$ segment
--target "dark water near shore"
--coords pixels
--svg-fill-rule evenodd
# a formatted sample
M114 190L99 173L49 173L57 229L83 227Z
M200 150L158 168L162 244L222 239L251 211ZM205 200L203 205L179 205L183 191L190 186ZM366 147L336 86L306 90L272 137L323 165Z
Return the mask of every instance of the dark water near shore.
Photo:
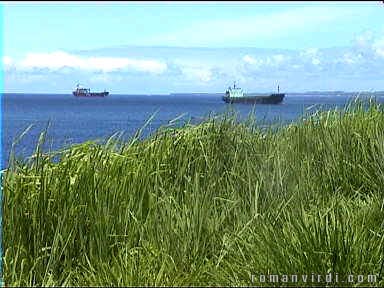
M77 143L97 139L104 139L116 132L123 131L126 138L132 137L137 130L156 112L157 112L150 124L144 131L144 136L177 117L183 115L181 121L191 120L192 123L197 123L210 114L225 112L230 105L223 102L220 95L214 94L196 95L192 94L174 95L111 95L105 98L76 98L71 95L55 94L2 94L2 115L3 119L2 134L2 169L7 166L12 143L30 124L34 125L16 146L16 154L26 157L32 154L41 132L50 124L48 131L47 144L53 149L57 149L72 143ZM283 102L278 105L257 105L253 108L257 119L264 125L269 125L273 123L289 123L297 120L305 113L307 108L316 105L313 109L331 109L337 107L342 108L350 100L356 97L357 93L337 95L330 93L316 94L287 94ZM252 110L253 106L248 104L234 104L233 107L241 117L246 117ZM384 97L375 97L379 103L384 102Z

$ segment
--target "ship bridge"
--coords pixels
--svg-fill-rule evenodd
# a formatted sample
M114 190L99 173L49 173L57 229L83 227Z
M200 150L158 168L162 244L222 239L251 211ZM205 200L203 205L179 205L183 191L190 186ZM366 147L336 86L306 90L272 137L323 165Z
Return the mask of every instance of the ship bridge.
M239 97L243 97L244 95L243 89L239 87L236 87L236 84L234 83L233 87L228 87L228 88L226 92L226 96L228 97L232 97L230 98L234 97L238 98Z

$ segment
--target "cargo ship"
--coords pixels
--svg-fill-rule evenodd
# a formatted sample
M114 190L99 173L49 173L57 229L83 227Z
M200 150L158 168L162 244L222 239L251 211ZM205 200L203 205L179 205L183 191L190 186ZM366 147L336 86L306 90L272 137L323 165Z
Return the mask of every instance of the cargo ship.
M282 102L286 94L280 92L280 87L278 86L278 93L267 94L249 93L244 93L243 89L235 86L237 85L234 83L233 87L229 87L226 91L223 97L223 101L227 103L242 103L265 104L278 104Z
M81 88L79 84L78 83L75 91L73 91L73 95L77 97L104 97L110 94L106 91L105 90L102 92L91 92L90 89L86 88Z

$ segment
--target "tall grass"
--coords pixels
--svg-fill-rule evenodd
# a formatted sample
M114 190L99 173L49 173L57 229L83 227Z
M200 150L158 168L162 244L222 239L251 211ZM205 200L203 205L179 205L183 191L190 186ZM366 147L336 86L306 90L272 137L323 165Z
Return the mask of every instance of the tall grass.
M252 275L312 273L371 274L383 275L384 249L384 115L381 105L372 102L368 107L360 102L351 104L342 111L317 112L296 123L273 130L262 130L252 121L240 122L233 116L213 117L198 125L171 129L160 129L148 139L125 142L114 136L104 143L89 142L71 146L57 152L44 154L40 148L45 139L42 135L33 158L28 161L17 161L14 157L3 178L3 194L4 279L7 286L102 285L113 286L150 285L250 285Z

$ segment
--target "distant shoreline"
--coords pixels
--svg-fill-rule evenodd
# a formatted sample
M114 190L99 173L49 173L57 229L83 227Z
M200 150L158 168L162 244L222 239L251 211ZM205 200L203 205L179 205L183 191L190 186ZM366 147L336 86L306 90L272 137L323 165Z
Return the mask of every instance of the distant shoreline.
M317 91L295 92L285 92L286 95L320 95L324 94L331 95L344 95L346 96L351 95L370 96L368 95L375 96L384 96L384 90L382 91L371 91L373 92L367 91ZM190 95L197 96L206 96L210 95L221 96L225 94L224 92L189 92L191 93L185 92L175 92L171 93L158 93L160 94L154 93L145 94L141 93L112 93L109 95L130 96L192 96ZM70 93L61 93L39 92L1 92L0 94L5 95L73 95ZM274 92L261 92L259 94L272 93Z

